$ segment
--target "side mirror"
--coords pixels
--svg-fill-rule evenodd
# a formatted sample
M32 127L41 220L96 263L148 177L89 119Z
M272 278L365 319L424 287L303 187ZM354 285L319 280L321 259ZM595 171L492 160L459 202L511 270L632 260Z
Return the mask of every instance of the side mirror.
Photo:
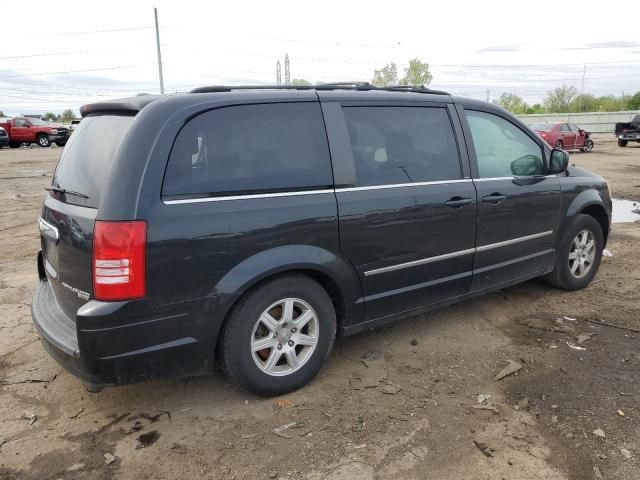
M561 173L567 170L569 162L569 153L561 149L554 148L551 152L550 156L549 165L549 172L553 174Z
M543 174L544 168L542 159L536 155L525 155L511 162L510 167L511 171L514 176L534 176Z

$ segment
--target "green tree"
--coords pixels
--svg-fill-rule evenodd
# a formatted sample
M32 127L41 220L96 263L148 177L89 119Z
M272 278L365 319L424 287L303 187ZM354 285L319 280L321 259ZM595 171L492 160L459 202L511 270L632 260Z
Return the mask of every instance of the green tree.
M493 101L493 103L500 106L505 109L514 114L521 114L526 113L528 106L521 97L515 94L504 92L498 99Z
M5 117L5 116L4 112L0 110L0 118Z
M371 83L378 86L393 86L398 84L398 73L396 64L393 62L378 70L375 70L373 76Z
M525 113L528 114L536 114L545 113L545 109L544 108L541 104L537 103L527 107Z
M570 112L591 112L598 111L599 104L597 99L593 95L589 94L579 94L571 101L570 108Z
M58 118L59 117L55 114L51 112L46 112L42 117L43 120L46 121L56 121Z
M309 86L313 85L308 81L304 79L294 79L291 81L291 85L296 86Z
M428 63L420 61L418 58L410 59L408 67L404 70L404 76L401 80L401 84L405 85L420 86L425 85L425 86L430 84L433 78Z
M622 111L626 109L627 105L627 100L624 96L620 97L617 97L613 95L598 97L598 110L603 112L607 112Z
M577 89L573 86L568 86L564 85L548 93L544 100L544 105L549 113L566 113L570 111L571 102L578 94Z
M75 114L72 109L67 109L62 112L61 119L62 122L69 123L76 118Z
M640 110L640 91L637 91L633 96L629 97L627 101L626 108L629 110ZM2 116L1 113L0 111L0 116Z

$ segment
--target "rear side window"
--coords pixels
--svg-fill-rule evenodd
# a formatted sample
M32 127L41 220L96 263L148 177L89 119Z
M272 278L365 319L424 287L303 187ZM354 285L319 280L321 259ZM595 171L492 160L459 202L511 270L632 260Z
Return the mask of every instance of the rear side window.
M210 196L262 192L291 191L327 187L333 185L333 180L328 147L320 106L316 103L284 103L278 104L243 105L221 108L204 113L189 121L178 134L168 161L163 187L163 196L187 195Z
M103 191L106 187L114 154L134 120L133 116L113 115L102 115L100 116L91 116L84 118L69 139L59 161L53 177L53 185L69 191L82 194L82 196L70 194L65 195L66 202L96 208L98 207Z
M342 107L345 117L351 141L356 174L356 185L364 186L450 180L461 178L460 158L450 119L445 108L429 107L397 107Z

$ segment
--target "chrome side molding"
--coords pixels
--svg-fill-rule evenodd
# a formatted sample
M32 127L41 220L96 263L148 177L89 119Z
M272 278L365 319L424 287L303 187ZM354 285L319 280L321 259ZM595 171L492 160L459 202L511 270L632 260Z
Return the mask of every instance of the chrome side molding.
M365 276L370 276L426 264L453 258L460 256L481 252L539 238L553 234L552 230L515 238L508 240L459 251L452 252L436 256L426 258L404 263L389 266L363 272Z

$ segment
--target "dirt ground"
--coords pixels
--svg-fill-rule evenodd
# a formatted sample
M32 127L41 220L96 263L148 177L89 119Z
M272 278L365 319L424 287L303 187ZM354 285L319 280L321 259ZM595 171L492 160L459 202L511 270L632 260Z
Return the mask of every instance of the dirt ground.
M219 373L206 377L167 380L108 389L99 394L86 393L81 383L56 364L43 349L31 324L29 305L37 279L35 258L39 245L36 224L43 193L62 149L0 150L0 361L0 479L270 479L580 479L640 479L640 333L608 326L602 322L640 330L640 224L615 224L608 248L614 255L605 259L591 287L574 293L558 291L537 280L381 329L339 340L325 368L307 388L281 398L260 399L233 386ZM594 153L572 155L572 160L609 178L618 197L640 200L640 145L619 149L611 136L597 136ZM511 361L523 368L499 381L494 378Z

